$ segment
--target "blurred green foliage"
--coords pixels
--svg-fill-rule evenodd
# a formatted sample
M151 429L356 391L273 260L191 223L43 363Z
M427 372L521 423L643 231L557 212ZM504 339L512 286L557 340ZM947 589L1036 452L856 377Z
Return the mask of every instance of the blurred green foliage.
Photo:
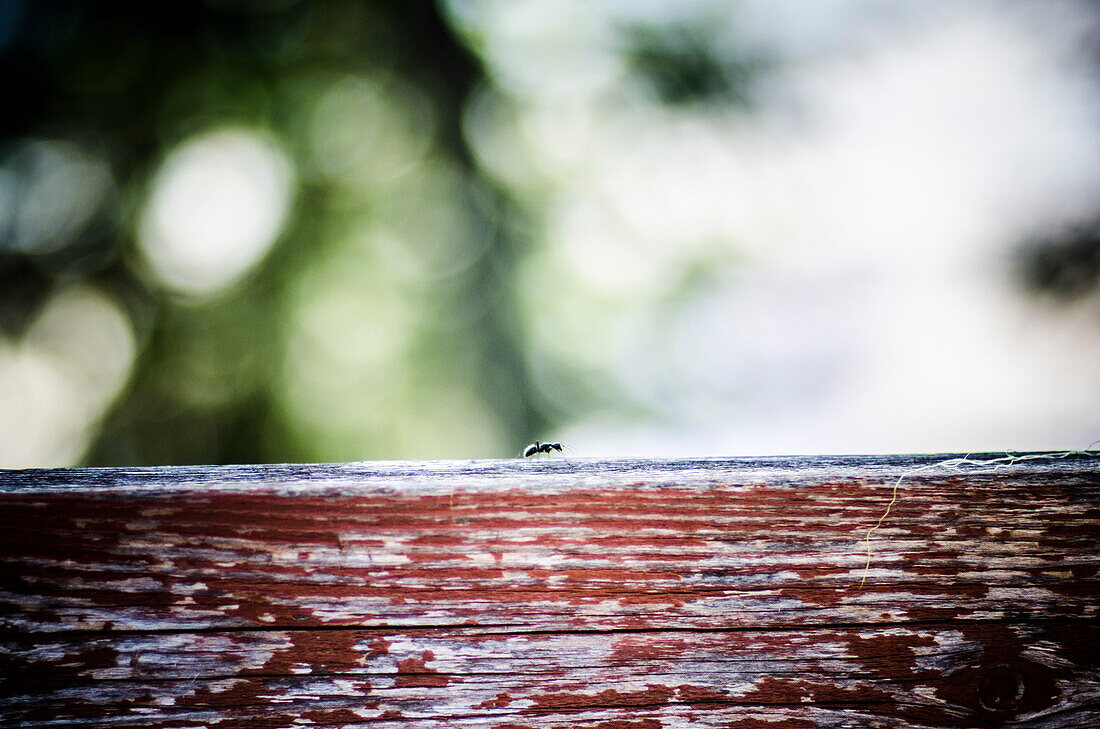
M1100 282L1095 221L1018 243L1021 232L1048 231L1090 209L1092 106L1095 58L1060 61L1072 23L1040 27L1017 5L889 3L872 15L855 2L807 8L798 2L586 3L579 0L216 0L154 3L0 0L0 349L0 466L162 464L511 456L531 440L587 440L584 452L788 452L787 448L943 448L942 406L918 393L923 385L973 413L978 440L1004 438L1002 404L1025 382L1065 382L1067 433L1096 420L1067 377L1036 377L1042 368L1025 364L978 389L961 372L984 372L1018 347L1007 319L985 325L992 338L971 348L970 367L928 368L912 358L908 338L943 329L962 315L945 292L976 308L1000 306L951 272L970 254L993 276L988 251L1015 248L1019 281L1072 309L1086 304ZM900 303L895 277L909 275L926 298ZM1064 370L1087 357L1066 351L1044 361Z
M63 176L77 169L106 170L104 189L76 230L60 231L55 244L18 235L29 223L8 215L0 249L0 335L19 343L56 291L91 286L121 308L135 333L132 368L113 405L75 436L88 439L84 464L218 463L508 455L546 423L532 402L517 342L519 324L508 284L518 244L501 223L502 193L483 180L471 163L459 128L462 102L483 75L478 63L454 37L433 2L219 2L5 2L0 17L0 89L7 110L0 118L0 154L17 196L8 209L26 208L49 163ZM143 213L158 171L179 145L223 128L267 136L288 155L295 174L288 218L272 247L232 285L198 293L167 286L139 248ZM39 228L64 215L72 219L75 184L61 196L69 207L41 212ZM51 164L49 140L68 140L76 153Z

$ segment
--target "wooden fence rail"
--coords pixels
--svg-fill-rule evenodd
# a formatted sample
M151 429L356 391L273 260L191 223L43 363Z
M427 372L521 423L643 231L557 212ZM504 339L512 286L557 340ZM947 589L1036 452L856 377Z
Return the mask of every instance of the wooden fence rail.
M1010 462L938 464L945 456L604 461L555 457L506 461L0 471L0 725L28 727L372 727L529 727L809 729L813 727L1100 727L1100 459L1081 455ZM898 486L897 501L869 538Z

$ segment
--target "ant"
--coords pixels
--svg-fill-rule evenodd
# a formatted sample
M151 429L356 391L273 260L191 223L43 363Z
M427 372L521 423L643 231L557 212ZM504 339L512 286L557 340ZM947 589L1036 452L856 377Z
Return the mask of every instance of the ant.
M558 442L554 442L540 443L537 439L534 443L528 446L522 451L521 455L526 458L541 453L551 454L552 450L563 451L562 445Z

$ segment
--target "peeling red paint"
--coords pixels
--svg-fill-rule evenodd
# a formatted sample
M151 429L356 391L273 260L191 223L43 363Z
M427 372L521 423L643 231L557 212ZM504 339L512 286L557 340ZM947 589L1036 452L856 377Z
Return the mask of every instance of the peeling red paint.
M369 643L369 652L365 655L368 658L389 653L389 649L392 645L392 642L388 641L383 637L377 637Z
M39 691L53 684L90 678L96 669L113 667L117 665L119 653L116 649L108 646L97 646L89 648L81 647L72 652L65 652L59 660L30 660L16 655L8 650L0 650L0 699Z
M872 671L881 676L893 680L918 679L933 679L939 674L933 670L917 671L917 660L913 648L934 648L937 644L933 637L913 633L901 634L891 633L851 634L845 637L845 642L849 653L858 659L864 670Z
M808 587L785 588L778 590L778 594L784 597L791 597L806 603L825 606L834 606L841 602L844 591L834 588Z
M818 725L815 721L793 718L789 718L774 720L750 717L736 720L728 724L729 729L815 729Z
M354 631L307 631L289 632L291 645L284 649L276 651L262 667L254 671L244 671L241 675L260 674L292 674L298 667L307 666L313 672L331 673L345 671L360 664L364 655L357 647L364 637Z
M356 713L348 709L335 709L333 710L316 710L306 711L302 713L302 718L306 719L317 724L341 724L358 723L363 721L363 717Z
M484 701L474 706L475 709L498 708L503 708L512 703L512 698L507 692L501 692L493 699Z
M729 692L722 690L716 690L712 688L684 684L676 687L679 700L687 704L703 704L717 702L730 702Z
M649 684L644 691L633 691L623 692L612 689L591 693L557 693L539 694L529 697L535 702L535 706L525 711L540 711L549 710L570 712L589 710L595 708L616 708L632 706L651 706L667 704L673 699L675 689L664 686Z
M743 729L813 727L808 709L855 710L880 722L945 727L1008 723L1024 717L1070 717L1095 690L1100 604L1100 481L1092 463L1071 481L927 476L905 480L895 509L871 539L871 573L860 590L868 528L880 519L894 484L889 480L827 479L781 482L694 481L708 464L661 487L608 485L538 489L529 475L500 487L427 494L397 484L386 493L342 485L322 495L284 492L274 480L259 481L252 492L0 491L0 697L7 722L31 725L48 720L126 723L168 701L172 712L147 721L149 726L283 727L306 721L334 725L393 719L437 705L471 717L522 711L529 727L585 725L637 729L697 715Z
M412 658L401 660L397 662L398 673L394 683L394 687L431 687L435 688L447 686L451 682L451 677L441 674L438 670L428 667L427 663L435 658L434 654L429 650L424 652L420 658Z
M662 639L644 636L627 636L617 639L614 643L609 659L613 661L629 662L638 660L679 659L685 654L688 644L683 638Z
M639 720L619 720L601 721L595 725L595 729L660 729L665 725L657 719L641 719Z

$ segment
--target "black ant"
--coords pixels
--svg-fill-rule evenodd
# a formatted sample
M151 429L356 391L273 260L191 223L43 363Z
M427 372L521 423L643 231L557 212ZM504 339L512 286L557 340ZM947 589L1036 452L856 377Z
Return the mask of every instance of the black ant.
M542 443L536 440L535 443L528 446L522 451L521 455L526 458L541 453L550 454L554 449L562 453L563 449L561 444L557 442L552 442Z

